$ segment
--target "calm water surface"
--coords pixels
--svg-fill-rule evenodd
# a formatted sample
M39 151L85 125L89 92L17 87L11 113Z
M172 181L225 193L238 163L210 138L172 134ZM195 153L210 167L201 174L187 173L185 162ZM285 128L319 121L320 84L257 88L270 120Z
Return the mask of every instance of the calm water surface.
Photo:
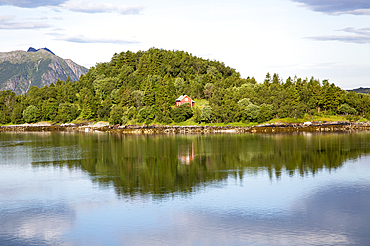
M337 134L227 135L126 136L95 133L0 133L0 245L370 245L370 132Z

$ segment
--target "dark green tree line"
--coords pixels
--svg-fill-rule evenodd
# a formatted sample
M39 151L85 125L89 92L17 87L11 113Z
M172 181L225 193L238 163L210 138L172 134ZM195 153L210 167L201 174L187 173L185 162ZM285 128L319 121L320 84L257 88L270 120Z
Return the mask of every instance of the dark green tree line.
M193 117L195 122L218 122L222 123L237 122L263 122L276 118L301 118L307 115L344 115L349 119L370 118L370 99L368 95L345 91L326 80L320 81L314 78L288 78L284 81L278 74L267 74L263 83L257 83L255 79L249 77L243 80L238 72L220 62L202 59L182 51L172 51L152 48L147 51L141 51L134 53L129 51L114 54L110 62L100 63L90 69L86 75L80 77L79 81L73 82L68 78L66 82L58 80L53 84L41 88L31 87L27 94L18 96L10 91L0 91L0 124L32 122L39 121L64 122L72 121L76 119L91 120L104 120L109 121L113 124L142 123L150 123L154 122L163 123L179 122ZM205 106L192 108L190 114L187 107L175 108L175 99L185 93L193 99L200 99L207 102Z

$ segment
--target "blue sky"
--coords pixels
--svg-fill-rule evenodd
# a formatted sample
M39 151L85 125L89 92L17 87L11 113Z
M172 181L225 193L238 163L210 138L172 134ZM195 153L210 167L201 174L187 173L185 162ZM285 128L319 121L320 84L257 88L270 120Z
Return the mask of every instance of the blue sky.
M0 0L0 53L16 50L26 50L31 46L35 48L47 47L60 57L70 59L89 68L99 62L109 61L113 54L129 50L133 51L146 50L152 47L174 50L184 50L202 58L221 61L240 72L242 77L254 76L258 82L262 82L267 72L276 73L284 80L289 76L308 77L313 76L321 80L326 79L345 89L370 86L370 0L231 0L227 1L193 0L184 1L174 0L153 1L145 0L130 1L44 0Z

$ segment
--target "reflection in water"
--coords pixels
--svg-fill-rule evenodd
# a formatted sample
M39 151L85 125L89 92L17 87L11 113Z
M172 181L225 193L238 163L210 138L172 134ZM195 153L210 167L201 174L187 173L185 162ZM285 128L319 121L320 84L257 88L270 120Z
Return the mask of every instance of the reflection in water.
M224 211L201 209L197 210L192 213L180 213L177 215L181 222L181 228L175 228L179 236L183 233L184 228L188 230L184 233L189 233L189 237L195 241L202 237L203 242L207 244L249 245L258 242L258 245L368 245L370 238L369 232L370 226L370 186L361 186L357 185L349 186L336 186L331 186L312 194L307 198L302 201L299 208L293 208L289 214L280 214L270 217L266 217L236 210ZM139 240L136 238L145 238L144 235L139 234L128 240ZM176 244L176 239L169 239L165 242L171 244ZM148 242L142 241L138 243L148 244ZM161 238L164 235L155 235ZM144 231L143 234L148 233Z
M27 134L8 133L0 134L0 245L87 245L91 244L110 245L283 245L367 245L370 240L370 180L367 176L370 147L370 133L363 132L354 134L338 134L224 135L126 136L120 135L75 133Z
M75 219L74 210L63 204L48 205L46 206L42 203L24 203L13 205L16 206L21 206L17 209L10 211L0 209L0 245L62 245L62 238L64 230L71 228ZM2 204L3 208L6 204Z
M62 135L54 135L46 141L37 142L38 148L32 148L33 166L66 166L70 168L81 168L86 171L92 176L93 180L103 186L113 184L118 194L124 196L149 195L158 198L177 192L184 194L195 191L206 185L226 181L229 176L242 179L245 173L256 175L262 171L267 171L271 179L279 179L283 172L292 177L296 175L303 176L314 175L321 170L337 170L345 161L367 155L370 151L370 134L343 134L285 135L218 135L134 136L113 135L103 134L93 135L69 134L67 138ZM50 151L39 151L47 148Z
M179 147L178 155L179 163L182 164L189 165L193 162L195 157L196 157L194 149L194 144L195 143L191 142L191 145L188 145L182 146L182 148Z

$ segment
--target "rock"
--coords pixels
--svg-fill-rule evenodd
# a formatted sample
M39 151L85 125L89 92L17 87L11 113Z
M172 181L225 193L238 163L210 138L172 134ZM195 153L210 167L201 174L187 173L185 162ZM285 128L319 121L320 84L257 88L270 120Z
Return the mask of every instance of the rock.
M54 55L49 49L45 48L37 50L31 47L30 47L27 52L21 50L9 52L0 52L0 90L10 90L16 93L17 95L24 94L29 90L31 86L35 86L39 87L48 86L52 83L54 83L58 80L66 81L68 77L73 81L78 81L81 75L87 74L88 69L77 64L70 60L66 60Z
M45 48L36 49L32 47L28 47L30 48L26 51L29 52L36 52L42 49L43 50L44 50L51 53L51 54L55 55L51 50L45 47Z

